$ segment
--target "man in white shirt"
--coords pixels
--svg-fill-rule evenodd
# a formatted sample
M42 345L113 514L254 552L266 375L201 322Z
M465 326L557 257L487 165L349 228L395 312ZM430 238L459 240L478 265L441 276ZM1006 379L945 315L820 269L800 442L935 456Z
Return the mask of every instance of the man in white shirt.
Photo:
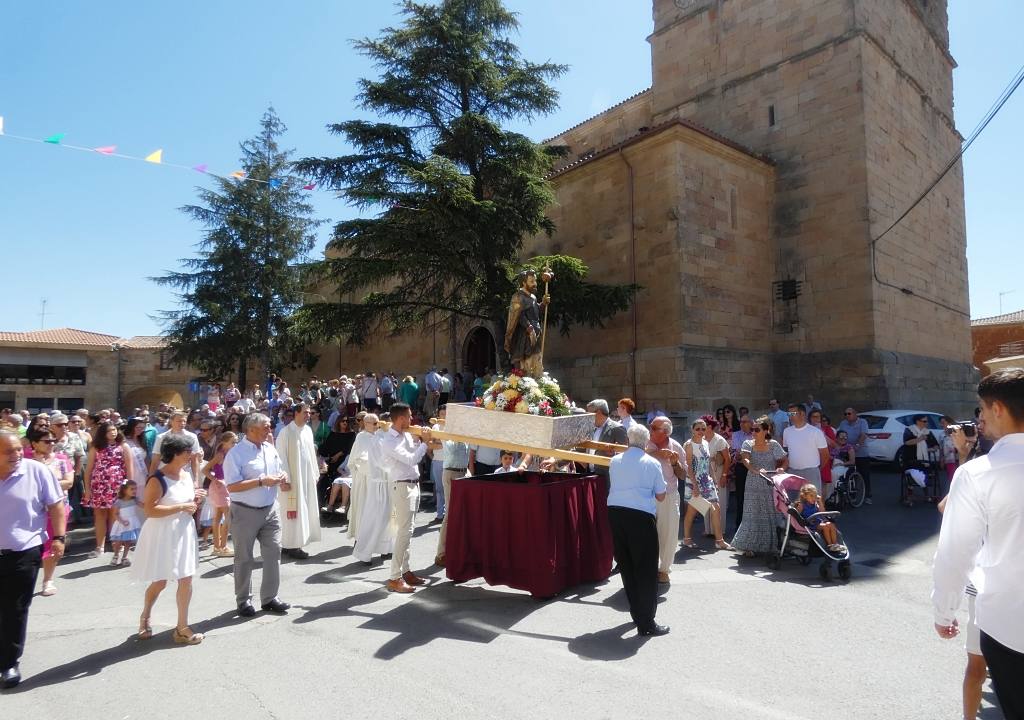
M157 436L152 452L152 458L148 474L152 475L161 465L160 459L162 443L170 436L177 436L186 438L192 446L192 458L190 464L190 468L194 484L200 483L200 462L203 458L203 452L196 434L185 428L187 413L180 411L176 411L171 415L169 431Z
M685 459L683 447L672 437L673 425L667 417L658 417L651 423L650 440L647 445L647 453L659 461L666 486L665 500L657 504L656 520L659 545L659 557L658 582L667 585L670 581L669 576L676 552L679 547L680 497L678 486L679 480L685 480L686 472L683 463Z
M361 387L359 393L364 409L368 412L375 413L379 407L379 385L375 374L369 371L363 378Z
M1024 485L1024 369L1014 368L995 372L981 381L978 390L986 435L996 442L988 454L962 464L955 474L947 501L934 562L932 599L935 613L935 629L939 636L950 640L960 632L955 616L972 570L977 590L976 617L981 633L981 648L1006 719L1024 719L1024 609Z
M821 466L829 460L827 441L821 430L806 422L806 413L802 405L791 403L788 407L788 414L791 425L784 430L782 443L789 455L789 472L803 478L808 482L814 484L820 494L822 493Z
M390 578L386 585L389 592L412 593L415 586L423 585L426 581L411 572L409 563L411 539L415 524L415 515L419 502L419 463L426 454L431 431L423 430L422 442L417 440L407 431L411 424L411 409L406 403L394 403L391 412L392 426L381 440L380 447L385 472L391 484L391 496L396 522L396 532L392 556Z
M234 571L236 600L240 617L252 617L257 613L251 602L251 578L254 561L253 551L255 543L259 541L262 560L261 602L263 610L284 615L291 606L277 598L280 583L281 527L278 500L278 488L289 490L288 478L276 449L268 440L271 430L270 418L265 415L253 414L246 417L243 426L244 438L228 452L223 463L224 479L231 496L231 530L235 548Z

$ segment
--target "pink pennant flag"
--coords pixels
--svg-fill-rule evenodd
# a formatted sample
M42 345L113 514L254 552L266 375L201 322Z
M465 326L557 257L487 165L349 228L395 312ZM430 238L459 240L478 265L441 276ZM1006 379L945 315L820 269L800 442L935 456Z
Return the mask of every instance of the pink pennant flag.
M231 177L235 178L240 180L245 178L246 174L244 171L236 171L231 173Z
M112 155L116 150L116 146L103 146L101 147L94 148L95 152L106 155Z
M208 165L204 164L200 164L192 167L193 171L206 174Z
M311 191L316 189L316 184L314 183L309 183L311 184L307 184L302 187L303 190Z

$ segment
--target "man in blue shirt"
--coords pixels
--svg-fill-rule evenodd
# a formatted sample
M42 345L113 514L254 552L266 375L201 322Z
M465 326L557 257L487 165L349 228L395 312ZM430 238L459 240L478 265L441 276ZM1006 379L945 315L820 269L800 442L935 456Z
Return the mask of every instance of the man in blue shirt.
M231 524L235 550L234 561L235 591L239 614L243 617L252 617L257 613L251 602L251 576L254 563L253 552L256 540L261 544L262 568L261 596L262 610L284 615L291 606L277 598L280 583L281 527L278 500L279 487L288 490L290 486L277 451L268 440L271 432L270 418L261 414L253 414L246 417L243 423L244 438L228 452L223 464L224 480L231 495Z
M667 485L660 462L647 454L645 450L650 440L649 430L639 424L634 424L627 432L628 449L611 460L609 470L610 485L608 498L609 518L614 544L614 554L629 603L631 616L640 636L657 636L669 633L669 627L658 625L655 621L657 598L659 555L659 544L656 520L657 503L666 499Z
M850 444L854 446L855 452L855 460L857 472L863 477L865 485L865 504L872 504L871 479L871 463L866 444L868 437L869 426L864 418L859 418L857 413L851 406L844 410L844 418L837 427L837 432L846 432Z
M787 412L781 408L778 400L773 398L769 402L769 409L767 415L773 426L773 438L781 443L784 430L789 424L789 416Z

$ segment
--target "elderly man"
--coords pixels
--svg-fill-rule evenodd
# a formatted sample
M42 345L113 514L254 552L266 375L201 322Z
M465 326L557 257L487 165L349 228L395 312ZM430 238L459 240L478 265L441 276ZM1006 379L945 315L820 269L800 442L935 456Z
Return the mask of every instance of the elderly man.
M408 430L411 424L411 409L405 403L397 403L392 406L391 414L392 426L381 439L381 451L385 471L391 484L391 496L396 528L390 575L386 588L391 592L412 593L415 586L423 585L425 581L410 571L410 543L415 523L415 515L419 501L419 463L426 454L431 431L423 430L422 442L415 440Z
M798 476L815 485L819 494L822 494L821 466L830 461L827 441L823 432L815 426L808 423L804 406L792 402L788 407L788 414L791 424L783 432L783 444L789 455L790 473Z
M282 430L277 439L276 447L281 460L282 468L289 478L290 488L282 491L280 500L285 514L281 520L283 553L295 559L306 559L310 556L303 548L313 542L319 542L321 538L317 497L317 485L320 473L316 447L311 429L308 424L309 410L306 403L300 402L294 406L294 420Z
M433 366L425 377L424 383L425 393L423 404L423 413L428 418L433 417L436 413L440 404L440 398L442 387L442 383L441 376Z
M871 475L871 461L867 449L868 432L869 428L867 421L859 417L857 412L851 406L844 411L844 418L836 429L837 433L846 431L849 443L853 445L855 449L856 465L858 473L863 477L865 485L865 504L872 504Z
M610 410L606 399L595 399L586 405L587 412L595 414L594 421L595 429L592 435L592 440L596 442L623 445L627 444L627 435L626 431L619 422L609 419ZM591 465L591 471L603 479L606 493L608 489L609 468L602 465ZM615 454L610 451L603 451L591 450L591 454L601 455L610 457Z
M280 583L281 527L278 499L279 488L286 490L291 489L278 452L270 441L271 423L268 416L261 414L251 414L243 422L244 439L228 452L223 465L225 482L231 495L231 525L235 548L234 563L235 592L239 616L252 617L257 613L251 602L251 576L254 563L253 552L255 541L259 541L263 565L260 597L263 610L284 615L291 606L277 598Z
M78 433L70 430L70 419L62 413L56 413L51 417L50 428L54 438L53 453L64 453L72 464L74 477L74 483L68 495L76 503L81 494L81 479L84 459L87 451L86 444ZM137 481L143 483L144 479Z
M659 461L666 485L665 499L657 504L656 520L659 548L658 583L668 584L670 572L679 543L679 532L681 504L678 483L686 478L684 449L672 436L673 426L668 418L660 417L651 422L650 439L646 449L649 454Z
M667 486L660 462L644 453L651 439L648 430L637 423L627 433L628 450L613 458L609 469L610 489L608 500L609 517L616 559L629 605L630 614L640 636L660 636L668 633L670 628L656 624L659 543L656 520L656 506L666 498Z
M1024 466L1024 369L1014 368L995 372L982 380L978 387L985 432L995 443L989 453L962 464L954 475L946 505L933 566L934 629L941 638L951 639L960 632L956 616L972 571L977 575L976 621L980 632L980 649L986 661L1005 718L1024 718L1024 626L1020 620L1024 606L1024 524L1020 515L1024 502L1024 483L1020 482ZM954 438L963 447L962 431L955 431Z
M28 614L42 557L44 541L50 540L50 552L57 561L63 556L65 544L65 523L64 494L58 482L47 467L33 460L24 459L20 439L16 433L4 429L0 434L0 686L11 689L22 681L18 664L25 645ZM53 529L53 536L48 538L46 528L48 518Z

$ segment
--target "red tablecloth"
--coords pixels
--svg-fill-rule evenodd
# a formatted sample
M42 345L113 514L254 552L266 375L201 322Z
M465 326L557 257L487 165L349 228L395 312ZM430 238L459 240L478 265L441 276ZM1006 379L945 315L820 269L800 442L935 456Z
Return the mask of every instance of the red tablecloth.
M535 597L550 597L571 586L606 579L610 574L613 552L604 485L597 476L560 473L512 473L454 480L447 511L446 566L447 577L459 583L482 576L490 585L504 585L528 591Z

